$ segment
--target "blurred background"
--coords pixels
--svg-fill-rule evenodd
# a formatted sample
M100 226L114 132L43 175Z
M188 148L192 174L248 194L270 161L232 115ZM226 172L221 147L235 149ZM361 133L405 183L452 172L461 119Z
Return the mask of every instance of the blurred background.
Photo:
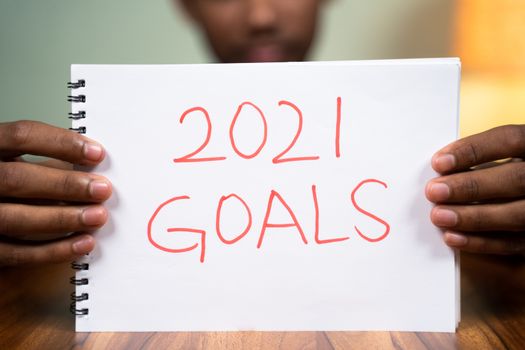
M340 60L460 56L463 63L460 127L463 136L505 123L525 123L525 0L331 0L323 15L324 21L311 60ZM65 99L68 92L65 85L69 77L69 66L73 63L204 63L213 61L199 35L185 16L171 0L1 0L0 8L0 121L22 119L36 119L64 127L70 124L66 118L69 106Z

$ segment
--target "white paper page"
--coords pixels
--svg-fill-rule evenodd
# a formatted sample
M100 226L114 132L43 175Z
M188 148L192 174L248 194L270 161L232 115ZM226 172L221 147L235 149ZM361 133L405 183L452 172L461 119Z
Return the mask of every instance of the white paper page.
M96 233L97 249L89 256L90 269L76 275L90 279L87 286L77 286L77 293L88 292L90 298L77 306L89 309L89 315L76 317L77 331L338 330L455 331L458 290L454 252L442 243L442 233L428 220L432 205L424 197L424 186L435 174L429 165L433 153L456 138L460 65L456 59L428 60L210 65L72 65L72 80L84 79L87 86L71 92L86 95L86 103L73 103L73 111L86 110L86 119L73 122L75 127L86 126L87 136L104 144L108 157L92 171L110 178L115 192L107 204L111 216L108 224ZM222 160L181 162L188 155L192 158L226 157ZM209 127L204 112L209 114Z

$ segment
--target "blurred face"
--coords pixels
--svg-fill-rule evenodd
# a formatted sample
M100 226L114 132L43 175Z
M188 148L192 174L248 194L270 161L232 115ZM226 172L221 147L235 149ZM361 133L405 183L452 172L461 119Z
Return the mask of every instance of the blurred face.
M317 19L323 0L183 0L184 5L192 16L201 27L218 59L223 62L264 62L287 61L300 61L304 59L312 43L316 29Z

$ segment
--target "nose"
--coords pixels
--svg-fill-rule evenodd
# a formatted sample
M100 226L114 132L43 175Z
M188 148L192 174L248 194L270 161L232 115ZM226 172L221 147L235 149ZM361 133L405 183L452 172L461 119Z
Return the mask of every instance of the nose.
M248 0L248 8L247 19L250 26L254 32L273 30L276 24L277 20L277 16L276 9L274 4L274 0Z

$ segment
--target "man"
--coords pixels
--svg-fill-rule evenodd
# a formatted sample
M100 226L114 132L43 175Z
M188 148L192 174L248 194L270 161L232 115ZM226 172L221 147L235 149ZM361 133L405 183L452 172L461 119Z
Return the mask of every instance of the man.
M23 121L0 124L0 196L0 265L70 261L92 250L95 243L93 237L87 233L67 234L71 232L89 232L100 227L107 221L108 215L102 204L111 194L111 185L109 180L93 174L71 171L71 164L95 165L104 159L104 150L101 145L81 135L40 123ZM525 156L525 125L501 127L457 141L438 151L431 160L433 168L442 175L428 183L425 193L428 199L438 205L429 213L433 223L444 230L444 242L450 246L467 251L483 253L509 254L525 252L525 162L518 158ZM203 32L218 59L223 62L299 61L305 59L314 37L318 16L325 0L179 0ZM36 154L56 159L39 165L27 163L16 157L25 154ZM511 158L517 159L487 166L487 162Z

